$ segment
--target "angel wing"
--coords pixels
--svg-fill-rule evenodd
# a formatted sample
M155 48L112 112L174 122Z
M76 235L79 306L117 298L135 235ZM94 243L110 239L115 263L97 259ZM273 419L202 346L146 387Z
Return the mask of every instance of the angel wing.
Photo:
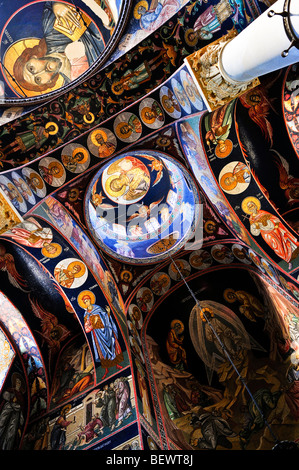
M0 256L0 267L1 271L3 271L7 273L9 281L13 286L23 291L24 292L29 292L27 283L18 272L15 265L14 257L10 253L6 253L2 256Z
M273 142L273 129L271 124L267 118L268 112L256 112L255 108L250 108L249 111L249 115L252 120L259 126L265 138L271 142L271 145Z
M127 220L128 221L132 220L137 217L146 218L149 216L150 216L151 212L154 208L156 206L163 200L163 196L160 200L153 202L148 206L144 205L141 205L137 211L130 216Z
M152 202L149 206L149 211L150 213L153 209L153 208L160 204L164 197L163 195L163 197L158 200L159 201Z
M137 217L142 217L141 213L138 211L134 213L129 217L128 216L127 221L130 221L136 218Z
M272 149L273 152L275 152L274 160L276 165L277 165L279 172L279 182L280 188L284 190L287 189L292 186L293 181L296 180L289 173L289 163L277 152Z
M163 171L158 171L155 181L154 181L152 186L155 186L161 179L163 175Z
M279 172L279 184L282 190L283 189L287 189L288 187L288 179L289 177L288 172L288 168L286 167L285 166L280 159L276 158L275 157L275 162L278 168Z
M60 344L70 335L70 331L63 325L59 323L57 317L53 314L42 307L38 300L33 298L29 294L29 299L31 306L33 312L36 317L40 319L41 323L41 330L40 334L47 343L52 352L56 351L60 348Z
M152 185L153 186L155 186L161 179L163 175L163 165L161 161L154 157L147 155L143 155L143 157L151 161L150 165L151 171L154 171L154 169L157 173L157 175L155 180Z
M262 93L259 93L260 99L260 103L255 103L249 104L247 98L248 95L246 94L240 96L240 101L244 107L248 108L248 113L251 120L257 124L261 130L263 135L272 145L273 141L273 129L271 124L267 118L271 105Z

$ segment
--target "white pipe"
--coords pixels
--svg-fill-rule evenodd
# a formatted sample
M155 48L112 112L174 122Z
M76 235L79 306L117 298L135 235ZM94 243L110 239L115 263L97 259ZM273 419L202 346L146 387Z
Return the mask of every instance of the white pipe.
M238 82L248 82L258 77L293 64L299 61L299 51L296 47L292 47L286 57L282 57L282 51L289 49L291 43L285 31L282 16L276 15L269 17L268 12L272 10L278 13L282 13L285 0L277 0L274 4L263 13L227 44L223 49L220 60L220 68L229 79ZM299 36L299 0L291 0L290 7L291 23L297 37Z

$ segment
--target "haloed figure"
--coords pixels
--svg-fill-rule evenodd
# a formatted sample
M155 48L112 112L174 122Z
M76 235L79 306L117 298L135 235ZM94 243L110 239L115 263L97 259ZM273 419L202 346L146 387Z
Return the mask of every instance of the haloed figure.
M87 29L81 25L76 14L76 10L71 6L61 2L53 2L47 1L44 5L42 24L44 36L37 45L30 47L26 47L16 61L13 68L14 76L17 81L18 85L26 90L42 92L50 88L54 87L59 77L61 76L63 84L68 83L79 76L88 69L91 64L98 58L104 48L104 44L101 36L95 25L91 22ZM69 31L67 34L61 27L62 22L69 26ZM75 35L80 38L74 41L70 38Z
M121 369L120 362L123 362L123 356L118 339L118 332L117 327L112 317L109 307L107 305L105 310L100 306L95 304L94 301L95 300L91 294L85 294L82 298L82 302L85 306L84 323L86 333L91 333L93 342L96 360L100 362L102 367L106 370L103 378L108 374L108 368L115 366L117 369Z

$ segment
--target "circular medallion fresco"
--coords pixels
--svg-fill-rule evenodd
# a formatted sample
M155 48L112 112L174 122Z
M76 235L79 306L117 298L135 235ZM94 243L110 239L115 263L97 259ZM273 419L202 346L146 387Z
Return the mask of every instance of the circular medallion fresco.
M91 2L76 0L76 4L64 1L39 1L29 2L25 0L19 0L17 7L15 2L5 2L5 8L1 8L0 27L0 43L1 47L0 60L0 103L36 101L73 84L77 81L87 77L91 71L105 60L112 51L114 40L120 35L122 13L125 0L118 2L106 0L100 2Z
M198 192L192 179L183 167L173 159L166 154L150 151L135 151L123 154L108 161L93 178L87 189L84 206L86 222L91 235L97 244L107 253L126 262L143 263L148 263L167 258L169 254L178 250L194 233L200 211Z

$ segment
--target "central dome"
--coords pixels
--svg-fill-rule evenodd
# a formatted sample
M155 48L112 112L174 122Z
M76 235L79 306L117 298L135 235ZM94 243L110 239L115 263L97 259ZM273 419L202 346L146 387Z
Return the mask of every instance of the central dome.
M164 154L150 151L136 151L123 154L107 162L93 178L87 190L85 201L85 216L87 225L94 240L104 251L113 256L126 262L143 263L153 262L166 258L170 254L181 248L185 241L191 238L197 223L199 212L199 197L193 180L182 166L172 158Z

